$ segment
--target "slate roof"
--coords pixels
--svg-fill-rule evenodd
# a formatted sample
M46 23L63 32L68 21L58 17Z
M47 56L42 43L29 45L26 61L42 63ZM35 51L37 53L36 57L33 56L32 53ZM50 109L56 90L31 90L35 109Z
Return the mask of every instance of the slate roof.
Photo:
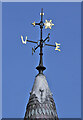
M58 120L58 116L56 111L56 107L53 99L52 94L49 88L46 78L44 74L38 74L35 79L33 87L31 92L30 95L29 101L27 105L26 110L25 117L23 118L30 120Z

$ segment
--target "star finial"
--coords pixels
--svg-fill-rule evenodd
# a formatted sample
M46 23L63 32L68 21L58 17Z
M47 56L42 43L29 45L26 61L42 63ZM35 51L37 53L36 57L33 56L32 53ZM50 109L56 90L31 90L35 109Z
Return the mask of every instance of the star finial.
M54 27L54 24L52 22L52 20L45 20L44 27L45 25L45 29L50 28L50 30L53 25Z

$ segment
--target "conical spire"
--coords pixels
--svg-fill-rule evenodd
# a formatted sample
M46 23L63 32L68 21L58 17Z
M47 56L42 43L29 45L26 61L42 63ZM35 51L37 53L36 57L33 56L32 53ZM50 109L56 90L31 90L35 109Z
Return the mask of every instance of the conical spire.
M52 94L49 88L45 75L41 74L38 74L35 79L34 84L32 90L30 94L29 102L28 102L25 115L25 119L28 118L28 120L45 120L43 119L48 120L58 120L58 118L55 105L52 95Z

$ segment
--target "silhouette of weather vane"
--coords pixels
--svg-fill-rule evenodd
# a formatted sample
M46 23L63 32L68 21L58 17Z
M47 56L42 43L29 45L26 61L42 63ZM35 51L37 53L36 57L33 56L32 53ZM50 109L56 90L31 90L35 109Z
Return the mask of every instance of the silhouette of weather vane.
M37 49L38 48L40 47L40 54L39 52L40 57L40 61L39 66L36 67L37 70L39 70L39 73L43 73L43 70L47 69L43 66L42 54L43 56L42 49L44 46L48 46L55 47L55 50L60 51L61 51L60 48L60 44L56 42L55 41L55 45L47 44L46 45L46 40L48 43L50 39L49 35L50 37L50 32L48 35L43 41L42 36L42 32L44 25L46 30L48 27L49 29L53 28L51 27L55 25L52 23L52 20L45 20L45 24L43 21L43 17L44 13L43 12L43 7L41 10L40 17L41 15L41 19L40 23L35 23L35 20L32 24L35 28L36 25L40 26L40 32L41 32L40 36L40 40L36 41L32 41L27 39L27 35L24 42L23 37L21 34L21 39L23 44L27 44L25 43L29 42L37 44L37 46L33 48L32 49L32 56L33 54Z

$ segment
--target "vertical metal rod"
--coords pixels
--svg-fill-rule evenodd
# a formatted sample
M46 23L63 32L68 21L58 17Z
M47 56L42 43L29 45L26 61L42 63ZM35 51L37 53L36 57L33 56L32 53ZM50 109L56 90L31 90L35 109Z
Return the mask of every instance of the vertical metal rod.
M41 21L43 21L43 7L41 10Z
M43 74L43 70L47 69L43 66L43 57L42 59L43 53L42 54L43 42L42 35L43 23L43 7L41 10L41 14L39 15L41 15L40 28L40 51L39 56L40 54L40 59L39 66L36 67L37 70L39 70L39 73Z
M40 21L41 25L40 23L41 35L41 41L42 39L42 35L43 23L43 7L41 10L41 23Z
M40 24L41 22L40 26L40 30L41 34L40 39L40 55L39 53L40 57L40 61L39 65L42 66L43 66L42 54L43 56L42 49L43 46L42 41L42 34L43 22L43 7L41 10L41 20ZM42 71L41 69L40 73L44 72Z

